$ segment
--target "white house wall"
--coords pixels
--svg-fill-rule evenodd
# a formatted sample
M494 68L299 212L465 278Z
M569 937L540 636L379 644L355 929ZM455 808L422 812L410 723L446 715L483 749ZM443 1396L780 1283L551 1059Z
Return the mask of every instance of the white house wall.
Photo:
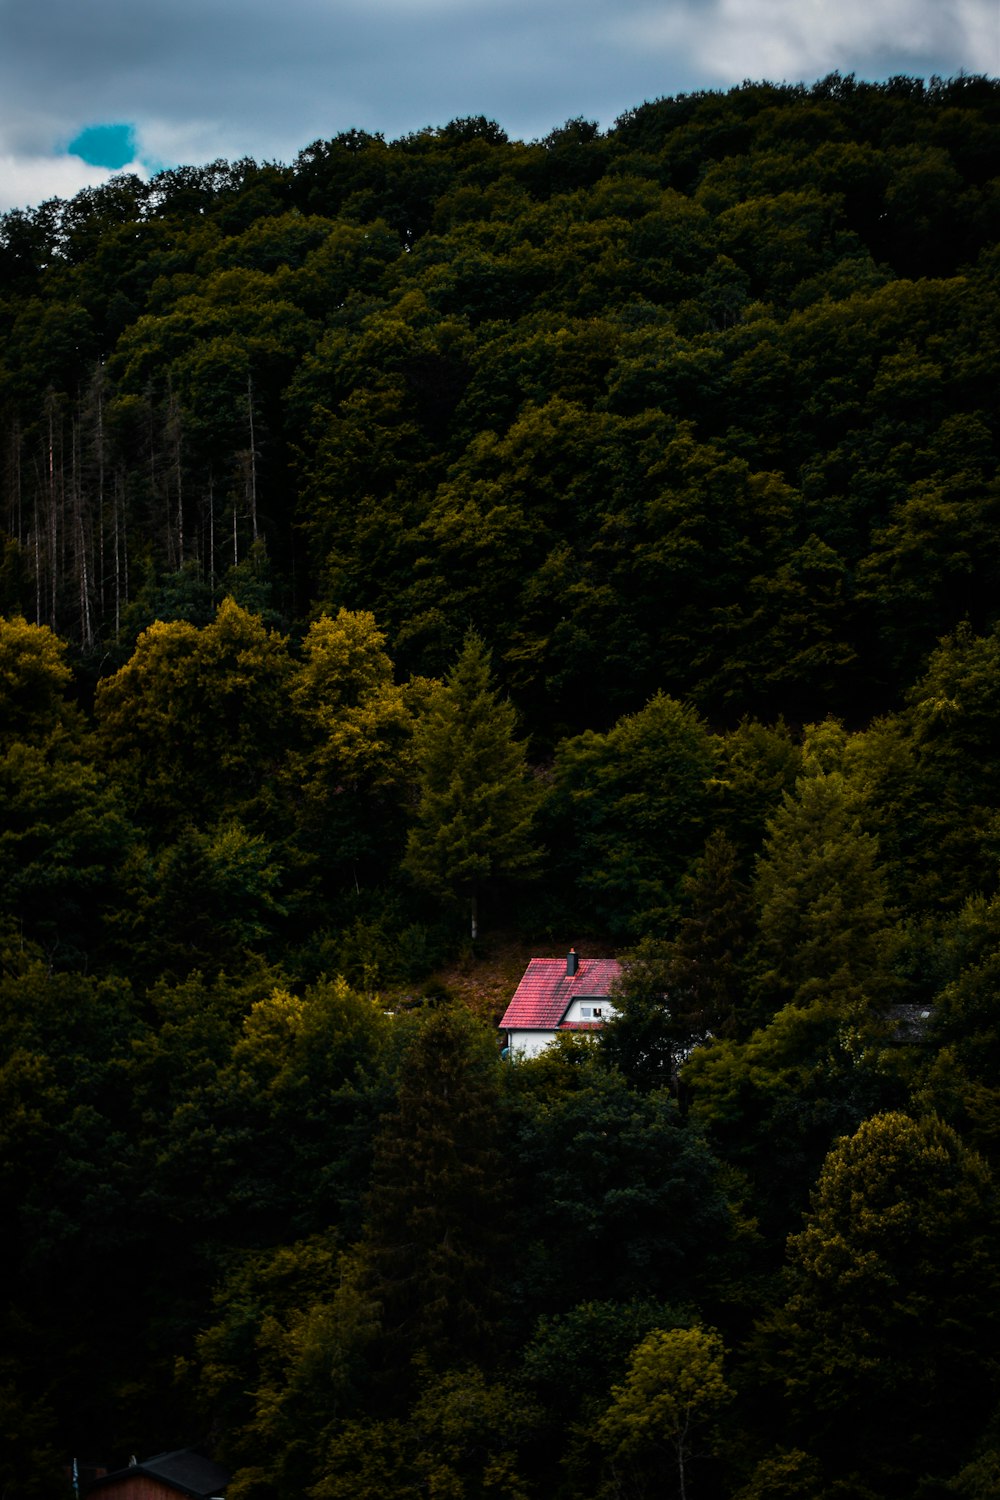
M512 1031L508 1033L510 1051L526 1057L534 1057L543 1051L555 1038L557 1034L555 1031L531 1031Z

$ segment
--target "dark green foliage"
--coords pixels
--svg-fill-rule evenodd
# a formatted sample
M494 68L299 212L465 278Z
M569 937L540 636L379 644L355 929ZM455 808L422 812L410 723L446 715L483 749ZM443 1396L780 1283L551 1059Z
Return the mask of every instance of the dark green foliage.
M0 676L0 1192L4 1206L0 1488L45 1500L73 1452L119 1461L203 1436L233 1463L232 1500L623 1496L681 1482L707 1500L905 1500L996 1491L997 1306L992 1166L1000 1159L997 872L1000 822L997 421L1000 87L988 78L867 83L833 74L811 88L757 84L646 103L605 131L578 119L527 145L477 115L391 142L357 131L311 145L291 167L220 162L107 185L0 220ZM532 933L542 951L629 952L614 1024L514 1067L455 994L498 1019ZM487 932L459 949L457 905L480 893ZM700 1466L675 1418L686 1411L714 1458Z
M375 1142L371 1184L359 1248L361 1287L379 1306L381 1356L398 1379L406 1379L408 1360L418 1355L438 1370L468 1360L489 1360L496 1357L511 1223L512 1186L505 1154L500 1065L494 1038L454 1004L425 1015L402 1056L395 1105L383 1119Z
M560 744L554 770L554 812L561 846L556 852L605 924L615 934L636 934L641 924L661 923L672 914L685 866L702 843L710 812L709 781L717 765L718 743L696 713L664 695L657 695L642 711L619 721L606 735L590 731Z
M834 77L810 89L758 85L642 105L605 134L577 119L528 146L478 117L392 141L355 131L309 146L289 170L245 161L171 170L147 185L126 177L0 224L0 277L5 288L4 529L30 577L11 579L12 598L90 650L176 606L193 621L222 578L264 542L273 566L274 608L303 617L312 603L372 609L400 646L405 669L441 673L472 620L495 645L498 666L545 736L589 726L576 701L586 691L599 724L632 710L658 689L692 698L709 711L803 718L890 706L936 640L969 613L975 630L994 623L995 415L985 398L996 362L997 86L985 79L869 84ZM190 570L186 601L166 598Z
M721 1255L731 1224L712 1158L700 1138L682 1128L676 1106L666 1090L644 1095L633 1092L621 1076L569 1042L516 1069L521 1116L516 1143L521 1243L527 1247L517 1273L518 1300L533 1309L562 1311L578 1303L611 1297L624 1303L647 1295L677 1303L692 1295L704 1270L704 1247L711 1241Z
M821 1172L807 1226L789 1240L789 1298L764 1329L771 1373L784 1385L794 1435L819 1457L829 1476L872 1484L880 1495L906 1497L922 1475L945 1478L976 1437L989 1412L996 1316L995 1194L987 1167L949 1127L933 1117L919 1120L895 1113L874 1116L832 1150Z
M227 1240L243 1245L267 1244L287 1234L315 1234L345 1220L357 1231L371 1135L381 1101L381 1056L386 1037L386 1019L370 1001L350 991L343 981L317 984L300 997L275 984L265 970L238 988L221 979L208 987L198 974L177 986L160 986L153 993L159 1028L140 1048L137 1088L149 1120L159 1131L157 1174L151 1187L169 1211L179 1212L193 1178L205 1190L204 1222L219 1226ZM184 1070L177 1082L170 1077L173 1067Z
M134 807L159 838L170 837L191 823L223 813L260 819L266 815L271 779L289 734L288 696L292 666L285 641L230 599L222 603L213 621L201 629L182 621L155 624L141 636L131 660L114 676L100 683L97 712L103 748L130 792Z
M5 750L16 743L37 745L62 735L77 739L83 727L77 712L68 698L73 676L66 662L66 646L48 627L30 625L21 617L0 620L0 744Z
M491 681L489 655L480 637L470 633L452 670L431 695L414 729L414 754L418 799L402 866L417 884L440 898L465 895L472 903L472 937L477 935L476 901L480 890L498 879L531 876L541 854L532 837L532 822L540 800L540 790L530 777L523 743L514 738L515 712L511 703L501 700Z
M754 894L758 910L758 936L754 961L761 1019L787 1001L804 1004L816 989L860 987L873 1002L884 996L890 934L885 881L878 862L877 842L861 825L862 804L840 770L820 771L799 778L794 798L786 793L783 805L771 822L755 875Z
M638 1088L677 1087L679 1070L693 1047L714 1036L738 1035L746 1029L750 1011L748 965L743 961L755 927L749 889L739 877L733 845L718 831L707 840L704 852L681 884L686 910L673 941L647 937L625 961L622 985L615 999L616 1013L597 1038L604 1056Z
M797 1222L820 1166L833 1141L877 1110L905 1105L910 1093L910 1058L891 1022L872 1010L862 992L817 978L808 1004L788 1004L746 1040L723 1039L695 1051L681 1075L688 1109L719 1154L745 1175L762 1232L773 1249Z
M40 943L59 965L86 963L86 955L107 949L110 935L104 926L122 915L127 903L125 865L135 841L135 832L124 815L121 797L90 761L74 754L56 738L43 747L19 743L0 757L0 906L4 918L17 922L26 936Z

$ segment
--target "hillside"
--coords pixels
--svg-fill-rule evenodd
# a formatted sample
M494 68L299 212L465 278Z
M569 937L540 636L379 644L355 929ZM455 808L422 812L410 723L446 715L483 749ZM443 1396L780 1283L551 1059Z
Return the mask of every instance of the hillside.
M580 119L528 144L475 117L394 141L354 132L310 145L290 167L242 161L130 178L0 220L0 1165L5 1299L0 1314L0 1491L15 1500L65 1494L64 1466L199 1445L234 1471L228 1500L645 1500L981 1500L998 1492L1000 1101L1000 615L996 390L1000 328L1000 83L980 78L870 84L833 75L810 88L755 85L640 104L605 133ZM496 1022L528 959L569 948L624 961L615 1023L533 1060L501 1061Z

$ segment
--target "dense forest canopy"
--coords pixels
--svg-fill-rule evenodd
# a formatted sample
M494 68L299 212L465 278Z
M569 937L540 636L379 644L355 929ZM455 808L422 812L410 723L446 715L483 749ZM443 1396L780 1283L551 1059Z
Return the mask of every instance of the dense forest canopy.
M642 104L605 131L578 119L529 144L476 117L392 141L355 131L309 146L290 167L244 161L130 177L0 219L0 1172L7 1293L0 1308L0 1491L30 1500L68 1493L64 1466L200 1443L235 1471L229 1500L539 1500L912 1500L986 1500L1000 1489L1000 1223L1000 592L997 380L1000 368L1000 83L979 77L870 84L836 74L809 88L760 84ZM500 1059L496 1022L528 956L571 944L623 958L617 1018L600 1033L514 1064Z

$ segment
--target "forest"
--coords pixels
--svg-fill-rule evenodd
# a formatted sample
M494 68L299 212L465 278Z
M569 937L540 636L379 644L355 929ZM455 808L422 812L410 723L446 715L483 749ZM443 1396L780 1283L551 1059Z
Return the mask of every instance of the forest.
M109 1466L191 1444L228 1466L230 1500L988 1500L1000 1494L1000 510L1000 80L829 77L809 87L756 84L641 103L606 130L579 118L528 144L479 117L395 139L353 131L307 146L293 164L221 162L132 177L0 217L0 1336L0 1494L7 1500L69 1497L71 1461ZM616 1017L592 1038L569 1035L534 1060L502 1058L497 1023L528 959L570 948L622 960Z

